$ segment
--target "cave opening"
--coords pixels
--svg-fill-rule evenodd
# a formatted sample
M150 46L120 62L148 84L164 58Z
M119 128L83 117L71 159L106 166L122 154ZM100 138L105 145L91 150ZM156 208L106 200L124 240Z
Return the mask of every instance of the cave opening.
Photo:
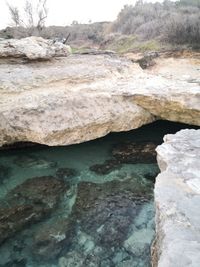
M102 138L80 144L60 147L50 147L27 143L20 143L0 151L0 256L0 266L47 266L51 267L78 266L100 267L151 266L150 251L151 244L155 236L153 191L155 179L159 171L156 159L155 147L163 142L163 135L172 134L182 129L190 128L197 129L195 126L166 121L158 121L132 131L117 133L112 133Z

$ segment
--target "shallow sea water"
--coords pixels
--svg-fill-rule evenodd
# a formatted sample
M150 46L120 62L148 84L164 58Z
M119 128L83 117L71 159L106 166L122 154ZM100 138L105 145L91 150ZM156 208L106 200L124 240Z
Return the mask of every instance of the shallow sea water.
M0 266L11 267L17 266L22 267L138 267L150 267L150 247L155 235L154 225L153 180L159 172L157 164L144 162L114 163L114 167L104 175L91 170L91 166L103 163L107 160L113 159L112 148L121 143L133 143L152 142L158 144L162 143L163 136L168 133L173 133L187 126L180 124L160 121L126 133L115 133L99 139L82 144L63 147L34 146L34 147L0 151Z

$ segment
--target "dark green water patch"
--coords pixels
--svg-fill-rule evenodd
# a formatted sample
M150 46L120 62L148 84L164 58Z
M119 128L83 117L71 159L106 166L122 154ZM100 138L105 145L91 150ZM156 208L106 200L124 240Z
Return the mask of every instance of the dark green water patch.
M155 234L154 227L154 212L153 195L154 181L159 171L156 162L155 147L162 142L163 136L168 133L174 133L183 128L189 128L186 125L160 121L130 132L111 134L103 138L82 144L63 147L34 146L0 151L0 266L11 267L17 266L22 267L122 267L150 267L150 247Z

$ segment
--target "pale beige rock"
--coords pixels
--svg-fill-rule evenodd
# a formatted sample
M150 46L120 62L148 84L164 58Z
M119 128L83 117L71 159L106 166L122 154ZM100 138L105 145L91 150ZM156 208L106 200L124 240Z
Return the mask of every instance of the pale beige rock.
M200 259L200 226L199 222L200 214L200 157L200 130L183 130L174 135L166 135L164 138L164 143L156 149L158 154L158 162L161 172L156 179L155 192L156 214L156 233L157 239L155 248L156 248L158 256L158 263L154 262L154 266L163 267L199 267Z
M40 62L35 61L27 64L18 64L5 59L0 61L0 97L0 145L21 141L30 141L50 145L64 145L83 142L103 136L111 132L132 130L160 118L192 124L200 125L199 84L173 78L165 77L159 74L145 72L136 64L114 55L73 55L66 58L55 58L50 61Z
M26 58L30 60L43 59L49 59L56 56L67 56L71 53L71 49L70 47L59 42L53 42L52 40L48 40L41 38L43 37L39 37L31 36L33 37L29 37L17 40L18 39L8 39L0 40L0 58L3 57L22 57Z
M72 56L65 59L57 59L47 62L37 62L22 65L10 64L2 64L0 75L1 82L0 87L0 112L1 116L0 127L0 145L20 141L30 141L50 145L64 145L82 142L104 136L110 132L121 131L125 131L140 127L141 125L152 122L155 118L148 112L142 108L134 104L131 97L123 95L123 83L127 84L126 79L129 79L130 75L135 67L127 61L116 57L104 56Z
M152 68L144 72L150 76L145 77L142 82L147 85L145 86L141 85L135 93L134 102L143 107L155 115L163 119L180 122L197 125L200 125L200 61L199 56L196 55L192 58L172 58L174 57L166 58L157 58L156 61L157 64Z

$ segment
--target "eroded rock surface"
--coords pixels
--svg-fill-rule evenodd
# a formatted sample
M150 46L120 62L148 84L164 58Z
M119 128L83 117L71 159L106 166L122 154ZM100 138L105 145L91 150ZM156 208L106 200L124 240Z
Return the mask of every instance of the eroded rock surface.
M19 64L5 61L0 58L0 95L0 146L18 142L33 142L50 145L65 145L83 142L101 137L111 132L127 131L151 122L159 118L191 124L200 125L200 86L196 79L199 73L199 62L188 62L187 68L183 68L178 72L183 76L165 75L158 71L145 71L129 60L112 55L73 55L66 58L55 58L50 61L40 62L36 61L25 64Z
M158 158L158 162L161 172L156 179L155 191L156 213L156 218L157 238L155 246L155 251L157 251L157 257L154 253L154 266L163 267L173 267L177 266L184 267L189 266L194 267L198 267L200 262L200 226L199 222L200 214L200 163L200 130L183 130L174 135L166 135L164 138L165 143L157 148Z
M80 56L77 55L66 58L52 60L49 62L38 62L21 65L11 64L4 64L0 65L0 78L1 82L0 87L0 145L21 141L28 141L51 145L64 145L82 142L100 137L114 131L125 131L140 127L141 125L152 122L156 119L147 111L133 103L132 97L124 95L124 83L127 88L128 85L126 80L132 75L134 70L140 71L138 67L126 60L106 55L90 56Z

